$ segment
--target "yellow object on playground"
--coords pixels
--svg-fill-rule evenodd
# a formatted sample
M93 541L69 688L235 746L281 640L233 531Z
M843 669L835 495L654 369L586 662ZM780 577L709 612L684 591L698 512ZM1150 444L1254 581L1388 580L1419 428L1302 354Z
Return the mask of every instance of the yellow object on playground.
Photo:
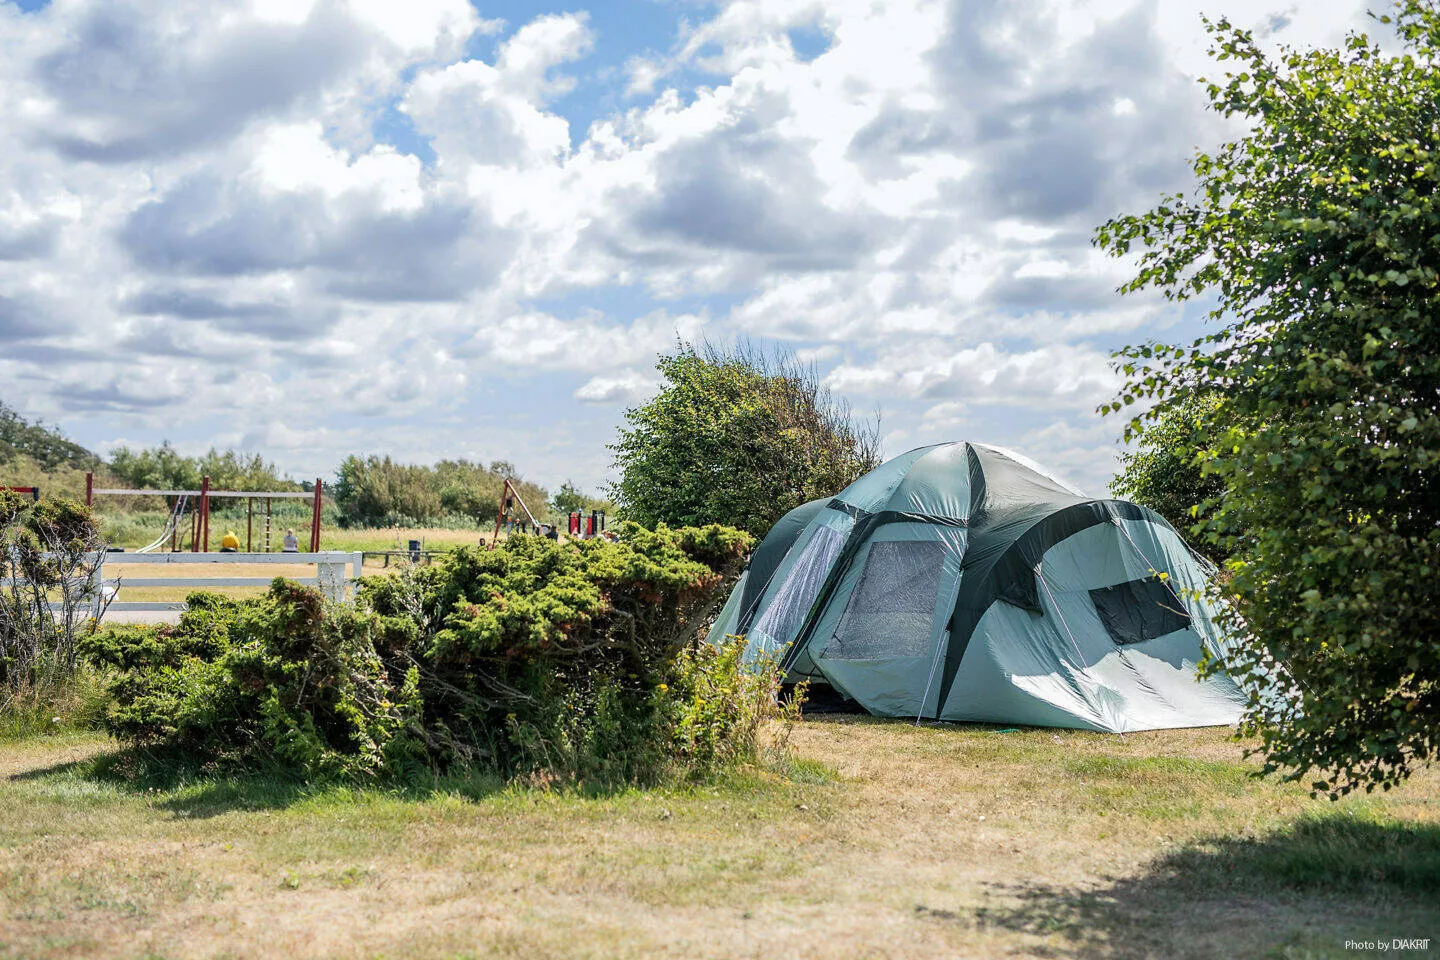
M234 531L227 531L221 542L221 548L225 551L238 551L240 542Z

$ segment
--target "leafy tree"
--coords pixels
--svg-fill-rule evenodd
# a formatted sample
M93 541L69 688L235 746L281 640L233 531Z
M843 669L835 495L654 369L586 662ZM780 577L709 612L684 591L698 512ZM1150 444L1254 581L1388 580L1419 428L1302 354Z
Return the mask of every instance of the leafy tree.
M614 506L610 501L586 493L571 481L566 480L550 501L551 510L557 515L565 516L575 511L588 512L593 510L612 511Z
M557 514L565 515L585 508L588 499L582 491L572 482L567 480L561 484L560 488L554 495L551 502L552 507Z
M498 511L498 496L489 496L490 491L481 487L460 482L451 482L439 490L439 504L445 514L467 517L478 522L488 517L492 518Z
M681 344L674 354L662 356L656 364L665 382L656 398L626 412L627 425L611 448L623 477L611 490L624 517L645 524L692 525L719 522L762 536L785 512L811 499L834 494L879 462L878 423L855 421L848 406L828 393L815 371L787 355L768 356L745 347L732 351Z
M1202 456L1211 447L1217 422L1225 416L1222 403L1217 396L1196 394L1185 397L1146 426L1135 448L1122 454L1123 472L1111 484L1111 493L1155 510L1180 532L1195 535L1191 543L1212 561L1222 562L1226 555L1205 537L1205 526L1199 517L1218 504L1225 491L1225 484L1218 474L1204 470Z
M1390 57L1363 35L1350 37L1343 50L1288 50L1272 61L1245 30L1209 22L1217 59L1237 65L1208 88L1214 110L1245 122L1250 132L1192 163L1199 184L1193 194L1169 196L1147 214L1115 218L1098 230L1097 241L1116 256L1139 251L1139 270L1126 289L1158 288L1174 300L1214 296L1214 332L1186 346L1147 343L1121 352L1128 383L1112 411L1144 399L1155 404L1130 422L1130 434L1164 421L1199 392L1221 398L1206 422L1219 425L1203 454L1204 470L1224 483L1225 494L1205 518L1206 532L1231 559L1232 577L1221 585L1241 647L1224 666L1252 692L1242 729L1259 735L1268 765L1335 797L1357 787L1391 786L1436 753L1440 721L1440 285L1440 70L1440 15L1429 3L1406 2L1393 19L1406 50Z
M286 477L282 476L274 464L265 460L260 453L245 454L234 450L218 451L213 448L196 460L196 468L201 476L210 476L212 488L243 491L275 491L298 490L300 485Z
M425 466L398 464L389 457L351 455L345 458L338 471L334 491L341 526L380 526L397 523L415 524L434 518L440 514L440 499L432 484L432 471Z
M26 496L0 489L0 710L9 706L6 694L39 682L53 682L72 674L76 666L77 639L94 627L90 616L107 604L94 577L104 542L89 508L73 500L46 496L37 502Z
M342 462L333 488L341 522L344 526L383 526L395 524L417 524L437 520L446 514L462 516L478 522L493 521L498 512L500 496L505 478L510 477L528 506L537 513L537 519L544 517L550 494L543 488L518 478L514 465L497 460L488 467L468 460L442 460L433 466L398 464L388 457L351 455Z
M541 519L546 515L549 493L542 487L522 479L517 468L507 461L493 461L488 467L480 463L462 459L440 461L434 466L435 482L440 490L441 504L447 513L466 515L478 522L492 522L498 514L500 497L505 479L510 478L528 507Z
M122 445L113 451L107 468L117 479L135 488L150 489L197 489L202 481L197 461L181 454L166 440L159 447L134 449Z

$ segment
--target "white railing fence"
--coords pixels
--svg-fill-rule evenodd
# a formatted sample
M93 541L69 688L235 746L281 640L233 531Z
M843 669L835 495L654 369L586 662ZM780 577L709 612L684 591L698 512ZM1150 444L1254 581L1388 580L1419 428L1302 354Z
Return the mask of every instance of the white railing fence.
M335 601L353 600L353 586L363 574L363 553L328 551L313 553L201 553L181 552L144 554L128 553L107 555L106 561L112 568L137 564L186 567L197 564L313 565L317 571L314 577L285 577L299 583L318 586L326 597ZM138 577L126 575L107 580L101 572L98 577L103 589L114 592L130 587L167 587L208 588L224 586L267 586L274 577L219 577L185 576L185 569L169 575ZM184 609L184 601L133 601L111 600L107 611L167 611Z
M184 576L188 569L177 570L170 575L140 577L124 575L107 578L105 572L107 563L113 573L118 566L144 565L187 568L194 564L313 565L316 575L309 577L285 577L299 583L318 586L326 597L335 601L353 601L355 585L363 574L363 553L329 551L309 553L98 553L88 575L74 584L85 583L71 598L81 599L97 619L109 611L164 612L186 609L184 601L123 601L115 599L121 589L137 587L164 587L209 588L227 586L268 586L274 577L220 577ZM51 609L63 609L63 602L51 602ZM0 586L9 585L10 580L2 580Z

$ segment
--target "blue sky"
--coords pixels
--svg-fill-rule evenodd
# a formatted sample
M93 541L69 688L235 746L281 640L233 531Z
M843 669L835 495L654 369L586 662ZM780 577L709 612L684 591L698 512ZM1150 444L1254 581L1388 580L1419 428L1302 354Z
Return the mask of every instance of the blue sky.
M1117 388L1108 353L1137 339L1193 337L1202 311L1114 293L1128 269L1092 249L1094 226L1188 183L1187 158L1234 132L1206 111L1196 77L1209 69L1199 13L1226 14L1276 43L1333 43L1365 21L1361 3L1002 0L646 0L556 6L459 0L63 0L52 5L0 3L0 309L0 398L99 450L170 439L187 451L225 445L260 451L297 476L328 475L346 453L388 453L416 463L457 456L514 461L536 481L601 486L622 412L655 390L654 357L680 339L749 340L798 352L857 410L882 409L887 454L936 440L979 439L1015 447L1097 492L1113 472L1120 425L1093 413Z

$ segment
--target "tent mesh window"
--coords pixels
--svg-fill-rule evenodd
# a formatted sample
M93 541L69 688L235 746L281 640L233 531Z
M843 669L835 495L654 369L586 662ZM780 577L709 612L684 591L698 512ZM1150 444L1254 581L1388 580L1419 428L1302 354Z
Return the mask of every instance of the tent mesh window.
M823 653L826 658L849 660L867 660L925 656L929 653L934 609L945 552L944 544L936 542L882 542L873 543L861 579L850 597L832 642Z
M765 635L781 645L791 641L802 625L846 539L846 535L824 526L818 528L806 545L774 597L751 629L752 633Z
M1117 644L1132 644L1154 639L1191 626L1190 616L1180 604L1171 586L1154 576L1089 591L1098 614L1107 631Z

